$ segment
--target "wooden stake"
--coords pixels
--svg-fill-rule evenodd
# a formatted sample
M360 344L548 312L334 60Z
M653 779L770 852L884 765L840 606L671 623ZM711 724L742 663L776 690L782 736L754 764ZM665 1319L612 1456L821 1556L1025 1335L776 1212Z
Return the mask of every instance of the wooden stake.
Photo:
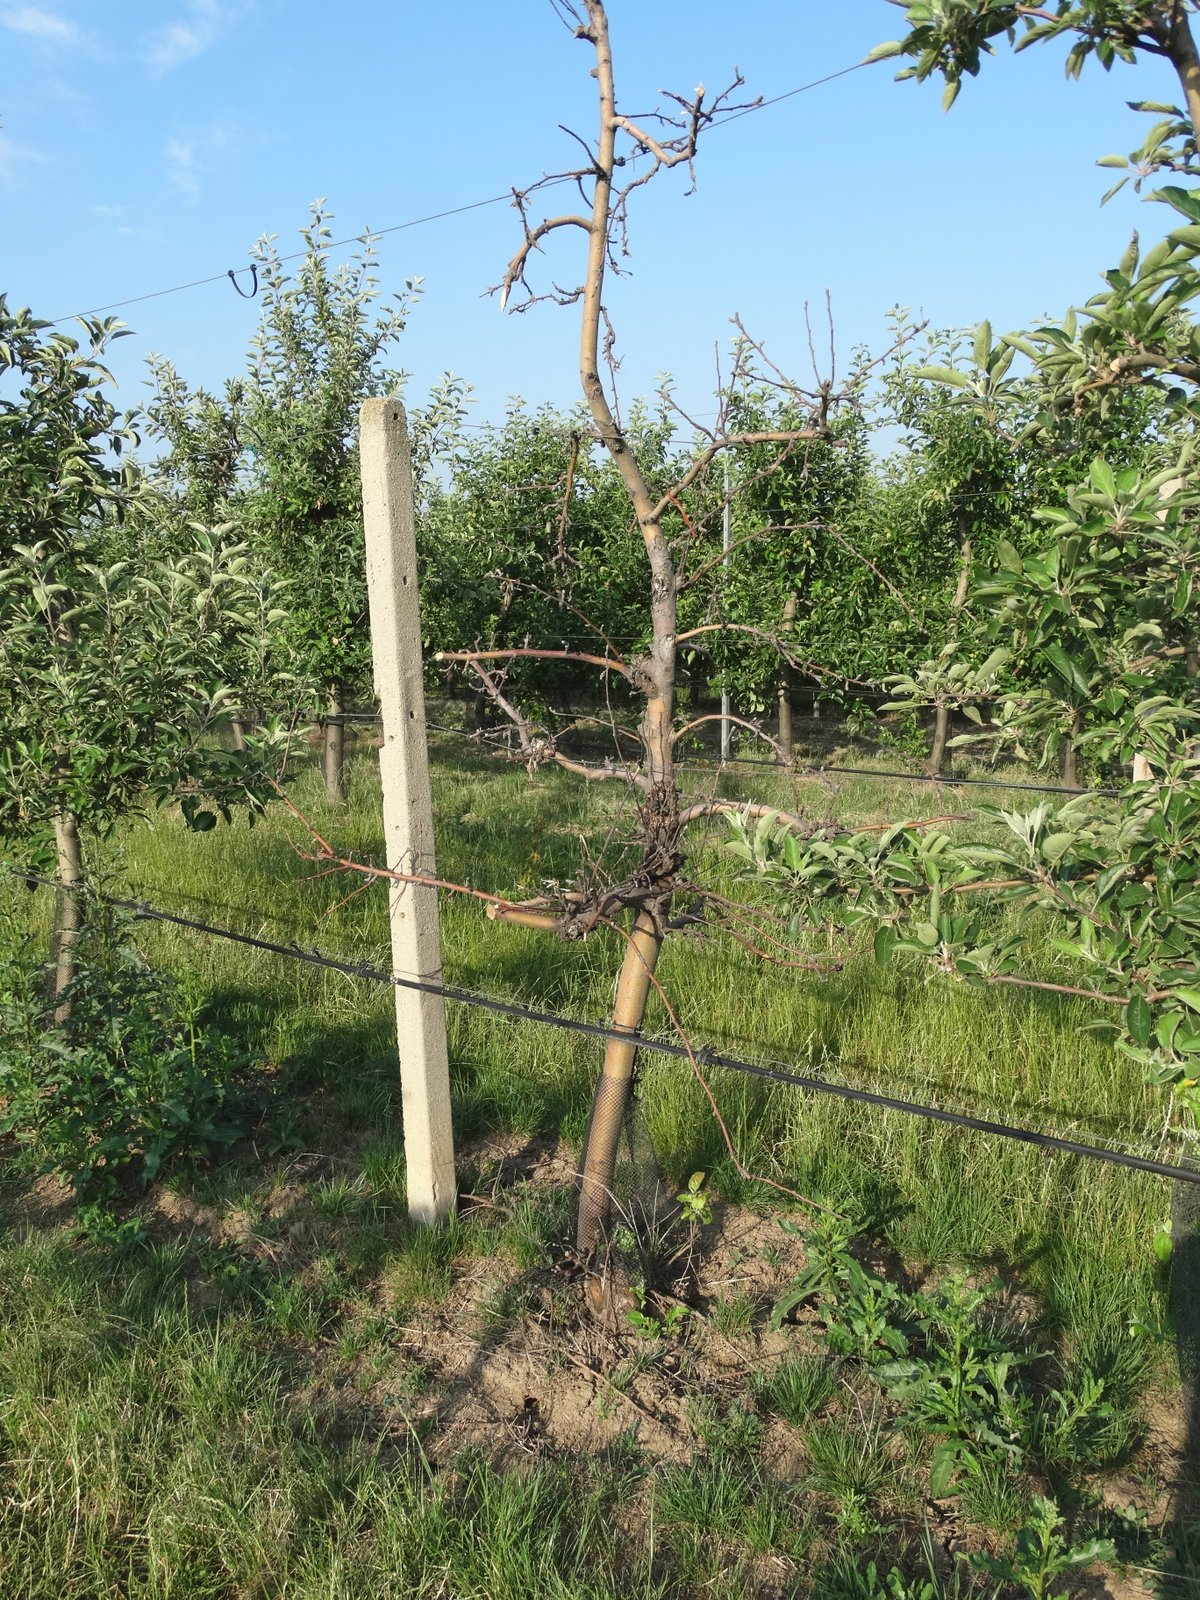
M427 755L411 467L404 410L398 399L365 400L360 412L360 453L374 678L381 709L383 740L380 751L386 860L392 868L435 876L432 798ZM409 1215L428 1225L445 1221L454 1209L456 1193L444 1002L440 996L395 989L402 1095ZM393 882L389 889L393 971L440 984L442 973L436 890Z

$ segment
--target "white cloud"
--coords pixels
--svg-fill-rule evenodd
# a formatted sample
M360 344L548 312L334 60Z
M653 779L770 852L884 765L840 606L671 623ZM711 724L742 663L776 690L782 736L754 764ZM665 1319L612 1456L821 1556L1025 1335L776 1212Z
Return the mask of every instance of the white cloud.
M0 184L8 185L19 179L25 167L45 159L41 153L10 138L0 130Z
M96 217L104 219L113 219L121 217L125 210L124 205L99 203L92 206L92 212Z
M237 117L214 120L206 126L188 129L179 135L169 138L163 148L168 181L179 193L192 197L199 193L202 178L221 166L243 133Z
M144 48L145 59L158 71L167 71L202 54L212 46L233 20L230 10L222 0L188 0L186 16L158 30L147 38Z
M12 31L28 35L46 42L61 44L75 44L80 38L79 30L75 24L53 13L30 6L25 6L0 11L0 24Z
M196 142L169 139L165 151L168 178L174 188L185 194L196 195L199 187L196 171Z

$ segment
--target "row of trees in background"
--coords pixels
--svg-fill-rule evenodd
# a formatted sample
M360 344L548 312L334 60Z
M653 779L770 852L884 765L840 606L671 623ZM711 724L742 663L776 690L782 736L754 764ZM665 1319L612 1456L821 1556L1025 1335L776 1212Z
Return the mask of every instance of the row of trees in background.
M32 579L69 588L79 629L93 603L109 617L136 609L148 624L136 705L168 725L179 714L200 734L223 722L242 755L248 709L264 720L320 705L328 795L342 795L345 708L371 691L355 433L360 400L404 384L392 357L419 285L381 307L370 243L340 268L330 263L328 213L316 206L294 279L268 240L258 248L263 311L245 371L218 394L190 388L165 358L151 358L153 396L142 419L120 417L104 392L103 348L122 329L89 324L81 345L6 311L5 356L27 386L5 409L6 438L45 455L8 484L6 589L37 611ZM1012 375L1019 348L981 328L973 341L938 334L916 353L913 330L898 324L897 355L874 390L798 451L768 441L796 423L795 403L762 352L739 332L723 402L728 427L767 438L737 454L728 475L711 468L689 478L673 509L692 535L680 580L679 623L696 637L681 659L683 684L697 714L724 686L744 716L779 711L780 743L791 749L791 695L802 686L868 721L883 690L935 708L930 767L943 770L956 683L946 677L975 621L966 596L970 570L1035 556L1041 539L1031 508L1066 503L1067 489L1103 438L1119 433L1124 458L1151 467L1178 455L1179 410L1146 390L1086 414L1045 411L1034 374ZM414 418L428 657L440 649L579 648L599 641L614 654L635 654L648 643L641 570L642 542L614 461L601 450L589 415L515 403L499 426L466 427L466 386L449 377ZM513 658L507 681L557 738L603 708L590 668L568 659ZM669 389L630 410L625 429L654 491L683 480L706 439L682 422ZM1078 673L1043 674L1044 726L1022 752L1047 765L1061 749L1070 782L1092 688ZM195 737L180 770L154 776L156 791L236 790L243 765L222 763ZM32 755L28 773L8 784L9 825L79 815L80 802L62 796L33 807L18 795L53 791ZM10 768L47 722L10 678ZM143 729L127 742L109 737L95 707L80 716L119 765L126 747L148 748ZM997 694L1028 680L1029 663L1012 658L992 673ZM189 603L203 619L192 663L178 621ZM5 632L10 657L41 636L29 622ZM873 429L904 430L889 457L872 450ZM90 563L95 588L82 590L67 561ZM58 453L71 454L70 493L60 493ZM176 704L167 685L172 640L184 653L175 661ZM141 794L133 762L115 788ZM92 667L78 675L92 695L103 677ZM628 686L616 677L607 691L619 704ZM72 824L60 821L59 866ZM80 748L79 730L51 741ZM140 428L144 468L130 456ZM430 665L444 686L464 680Z
M1001 837L968 841L898 823L885 833L803 842L788 825L739 828L734 847L801 921L873 927L876 957L884 964L899 950L970 984L1024 986L1089 998L1096 1006L1088 1027L1107 1032L1194 1121L1200 1102L1200 782L1197 584L1200 556L1195 428L1200 412L1200 327L1193 308L1200 291L1200 199L1170 181L1149 197L1163 205L1170 231L1143 254L1136 238L1081 312L992 346L989 331L979 330L973 382L957 367L925 374L945 390L931 414L953 416L963 431L988 407L994 434L1050 445L1031 477L1030 545L998 527L990 556L969 569L961 616L972 610L972 632L907 686L911 695L935 693L982 723L981 696L998 695L989 739L1045 752L1066 743L1131 776L1111 805L1090 794L1022 813L994 811ZM1136 105L1164 117L1133 157L1104 159L1146 178L1200 177L1200 59L1190 27L1191 4L1066 3L1039 9L992 0L906 4L909 33L876 53L909 58L901 77L944 76L947 105L1000 38L1020 49L1065 34L1071 73L1093 56L1105 67L1149 53L1167 59L1178 75L1186 107ZM996 899L1049 921L1063 967L1058 975L1037 975L1027 917L1001 936L991 909ZM1016 390L1001 388L1010 351L1031 361L1031 377Z

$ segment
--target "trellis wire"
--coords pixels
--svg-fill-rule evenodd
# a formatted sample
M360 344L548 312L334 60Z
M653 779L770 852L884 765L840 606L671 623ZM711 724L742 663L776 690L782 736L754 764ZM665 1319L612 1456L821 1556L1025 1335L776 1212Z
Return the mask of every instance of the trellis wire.
M638 1035L638 1049L689 1061L697 1067L717 1067L804 1090L909 1115L1192 1184L1200 1184L1200 1168L1189 1168L964 1113L955 1112L730 1056L704 1045L698 1048L677 1041ZM101 895L105 904L132 912L137 919L163 922L352 977L440 996L445 1000L603 1040L629 1038L628 1033L598 1022L576 1019L445 984L437 984L375 968L365 961L350 963L295 944L284 945L189 918L137 901ZM31 883L59 889L56 880L22 869L8 869L10 875Z

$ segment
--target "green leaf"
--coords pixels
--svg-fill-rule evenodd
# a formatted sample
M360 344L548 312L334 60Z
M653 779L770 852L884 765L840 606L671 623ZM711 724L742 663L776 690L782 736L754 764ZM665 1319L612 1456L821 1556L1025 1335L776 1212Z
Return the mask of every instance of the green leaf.
M944 1441L935 1448L931 1460L929 1485L931 1498L942 1499L948 1492L955 1470L959 1467L960 1447L956 1442Z
M873 47L864 58L864 64L868 64L882 60L892 58L903 53L904 48L901 41L894 40L884 42Z
M1115 479L1112 469L1107 462L1102 459L1098 458L1091 462L1089 470L1090 481L1098 492L1110 498L1115 498L1117 493Z
M997 561L1002 569L1015 575L1020 575L1023 571L1023 564L1020 556L1015 547L1009 540L1002 538L997 541L996 552Z
M1140 995L1133 995L1125 1008L1125 1020L1128 1031L1138 1045L1145 1046L1150 1042L1154 1021L1152 1009L1144 997Z
M1082 696L1087 696L1090 691L1089 681L1076 663L1056 641L1042 646L1042 653L1064 680Z
M1200 222L1200 195L1176 186L1167 186L1152 193L1148 198L1167 204L1193 221Z
M1046 836L1041 845L1041 851L1044 859L1053 865L1057 865L1061 860L1063 856L1075 841L1076 836L1070 832L1057 832Z
M886 924L881 924L876 931L873 942L874 958L877 965L882 968L889 963L893 954L896 942L896 936L894 930Z
M964 389L971 387L971 381L968 376L952 368L942 366L914 367L911 372L912 377L919 380L944 384Z

